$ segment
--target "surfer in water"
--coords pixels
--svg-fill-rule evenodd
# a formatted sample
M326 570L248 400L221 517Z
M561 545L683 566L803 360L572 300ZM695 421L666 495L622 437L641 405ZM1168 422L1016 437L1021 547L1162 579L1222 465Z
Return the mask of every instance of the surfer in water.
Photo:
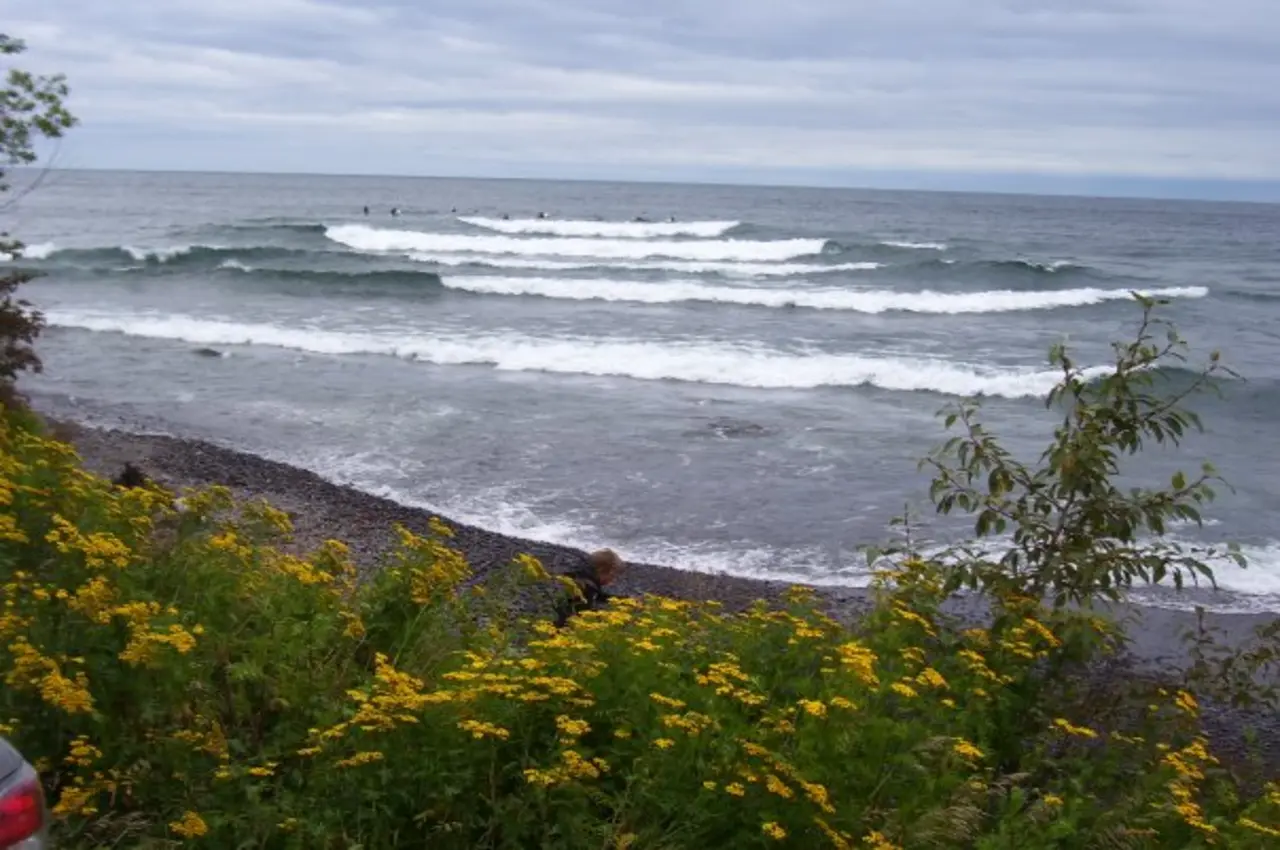
M392 207L390 211L391 216L396 217L400 216L400 211L398 207Z
M363 208L363 214L367 217L370 213L370 209L366 204Z
M541 220L545 220L547 218L547 214L544 212L540 211L537 216L537 218Z

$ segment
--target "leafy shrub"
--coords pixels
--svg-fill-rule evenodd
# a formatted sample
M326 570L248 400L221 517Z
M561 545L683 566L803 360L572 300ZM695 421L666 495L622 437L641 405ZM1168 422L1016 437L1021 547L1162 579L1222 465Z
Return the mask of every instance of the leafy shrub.
M0 193L7 191L6 172L10 167L31 165L37 158L35 144L39 138L57 139L76 122L64 105L68 90L64 77L34 75L16 68L9 68L0 93ZM13 404L12 383L22 371L40 371L40 361L33 349L34 342L43 327L43 317L25 301L15 297L16 288L35 277L29 271L15 270L0 274L0 400ZM23 245L0 233L0 261L20 257ZM0 34L0 58L21 54L26 48L22 41Z

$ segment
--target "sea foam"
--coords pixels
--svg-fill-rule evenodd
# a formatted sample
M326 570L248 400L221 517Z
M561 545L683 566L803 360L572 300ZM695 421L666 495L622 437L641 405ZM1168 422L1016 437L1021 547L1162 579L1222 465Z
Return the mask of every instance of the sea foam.
M694 280L655 282L512 277L455 276L442 279L446 288L483 294L528 295L559 299L646 303L704 302L780 308L791 307L871 313L902 312L941 314L993 313L1074 307L1130 299L1130 291L1091 288L1050 291L1018 291L1004 290L961 293L944 293L932 291L902 292L887 290L788 288L755 288L711 285ZM1141 294L1156 298L1201 298L1209 293L1206 287L1154 289Z
M505 234L523 234L574 237L595 237L641 239L680 236L707 238L720 237L741 223L737 221L641 222L617 222L582 220L536 219L498 219L483 217L459 217L460 221L473 226Z
M760 346L672 341L583 338L546 339L514 333L477 334L427 333L407 328L366 332L236 322L179 315L142 315L48 311L50 325L188 342L199 345L260 345L331 355L385 355L446 365L486 365L501 370L622 377L644 380L669 380L772 389L869 386L898 391L925 391L958 396L985 395L1019 398L1045 396L1061 377L1059 371L987 366L929 358L777 350Z
M513 269L539 271L576 271L598 269L634 271L671 271L686 274L713 274L725 277L746 279L753 278L794 277L856 271L867 271L879 268L883 265L874 261L830 264L787 262L744 262L661 259L636 261L618 260L581 260L577 261L490 255L444 254L437 253L409 252L406 256L416 261L451 267L475 266L497 269Z
M339 225L325 230L329 239L360 251L385 252L428 252L539 256L584 257L607 259L629 259L664 258L719 261L782 261L821 253L826 243L819 239L792 239L773 241L733 240L689 241L644 241L632 239L541 238L433 233L374 228L363 225Z

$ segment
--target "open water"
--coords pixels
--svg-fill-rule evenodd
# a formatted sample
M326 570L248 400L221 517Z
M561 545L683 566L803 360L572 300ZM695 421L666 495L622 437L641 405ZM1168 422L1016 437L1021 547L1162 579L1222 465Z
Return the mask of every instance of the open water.
M506 533L585 546L612 545L629 558L756 576L859 585L867 579L859 545L892 539L885 524L907 504L926 510L927 480L915 463L945 436L935 412L967 395L982 395L987 420L1017 453L1033 458L1058 416L1042 402L1057 378L1046 362L1047 347L1065 337L1081 363L1105 365L1111 341L1131 335L1140 313L1127 294L1132 288L1170 299L1161 314L1177 323L1202 358L1215 346L1244 378L1194 401L1209 432L1131 466L1134 480L1166 481L1174 469L1213 460L1235 488L1208 508L1206 527L1173 529L1181 541L1243 543L1251 568L1220 567L1221 594L1142 596L1162 606L1201 601L1222 609L1280 609L1280 206L809 189L394 178L57 172L3 213L1 224L29 244L24 263L47 274L25 290L50 321L40 346L47 372L26 385L47 406L93 421L205 438L314 469L329 477ZM928 539L954 539L964 528L935 519L921 531ZM1189 376L1174 369L1162 375L1175 385Z

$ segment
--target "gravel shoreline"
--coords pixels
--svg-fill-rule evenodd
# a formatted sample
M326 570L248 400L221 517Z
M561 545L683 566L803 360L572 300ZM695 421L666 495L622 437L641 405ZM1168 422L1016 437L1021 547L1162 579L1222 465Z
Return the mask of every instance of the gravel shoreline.
M416 532L425 532L432 513L326 480L313 472L200 440L92 427L62 420L55 423L58 436L74 443L88 469L107 476L115 476L127 461L133 463L158 482L172 489L217 484L228 486L238 498L264 498L291 515L295 526L295 546L304 550L332 537L347 543L362 569L376 568L380 555L394 543L393 525L398 523ZM1117 617L1136 618L1128 630L1132 641L1128 655L1098 671L1103 685L1137 677L1171 679L1189 660L1180 636L1195 626L1194 613L1124 604L1112 611ZM787 583L682 570L668 566L628 562L628 568L615 590L622 595L654 594L690 600L716 600L731 610L743 609L757 599L774 600L791 585ZM536 556L551 572L565 572L581 564L586 556L581 550L503 535L442 517L455 531L454 545L466 556L479 581L523 552ZM1247 740L1254 738L1263 762L1263 776L1280 776L1280 718L1276 714L1205 705L1204 722L1216 748L1231 760L1244 757ZM1276 619L1275 614L1207 613L1206 623L1220 632L1220 639L1233 646L1246 642L1256 627ZM869 605L869 594L864 588L816 588L823 607L839 620L853 620ZM981 621L983 607L971 599L957 599L947 605L951 612L966 620Z
M88 469L112 477L129 461L170 489L217 484L229 487L238 498L264 498L293 517L298 548L306 549L332 537L348 543L358 564L365 569L375 568L382 553L395 543L393 525L398 523L416 532L426 532L428 519L438 514L326 480L314 472L201 440L84 425L63 419L54 421L61 436L74 444ZM628 561L628 569L615 588L621 594L654 594L692 600L715 600L736 611L759 599L775 599L791 585L785 582L684 570L675 567ZM534 554L552 572L566 572L582 563L587 554L575 548L504 535L441 516L455 531L455 544L468 559L479 580L522 553ZM1193 612L1124 604L1112 609L1116 617L1137 618L1131 634L1133 660L1154 672L1166 672L1186 662L1180 635L1196 626ZM1277 614L1208 612L1205 620L1231 646L1244 642L1258 626L1273 621ZM869 592L861 587L815 587L826 608L842 619L853 618L869 604ZM948 605L951 612L965 619L981 619L982 606L972 600L957 599Z

